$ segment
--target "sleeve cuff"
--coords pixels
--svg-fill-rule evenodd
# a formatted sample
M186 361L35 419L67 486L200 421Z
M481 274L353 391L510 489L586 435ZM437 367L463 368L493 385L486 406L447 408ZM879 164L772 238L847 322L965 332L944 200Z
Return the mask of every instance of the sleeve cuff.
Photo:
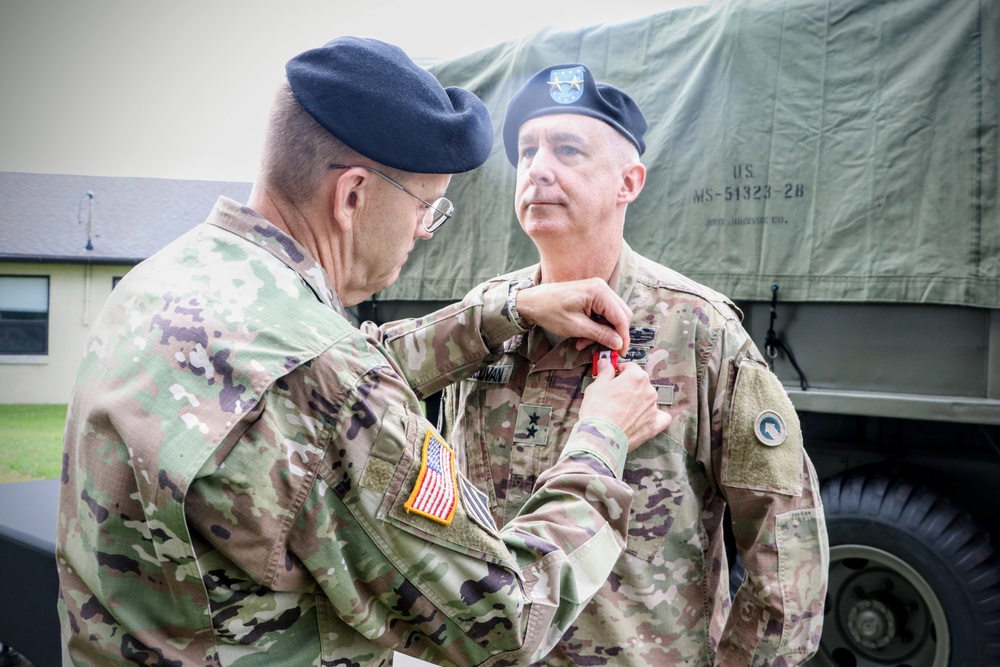
M512 322L505 314L505 308L510 286L509 281L503 281L485 291L482 296L483 302L481 325L481 334L487 347L491 349L498 347L511 338L525 331Z
M626 435L622 429L612 422L602 418L588 417L579 421L574 428L562 453L563 457L581 453L591 454L601 460L618 479L622 479L624 467L628 451L628 443Z

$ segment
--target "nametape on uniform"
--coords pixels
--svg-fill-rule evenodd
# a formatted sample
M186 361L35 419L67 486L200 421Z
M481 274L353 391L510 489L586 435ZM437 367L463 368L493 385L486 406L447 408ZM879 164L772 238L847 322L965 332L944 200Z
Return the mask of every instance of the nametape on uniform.
M463 476L459 475L458 479L462 504L466 512L472 520L476 524L492 535L498 536L498 529L490 512L487 495L482 492Z
M482 368L470 377L469 379L473 381L501 384L507 384L511 377L513 369L513 365L490 365Z
M454 452L433 429L428 429L423 443L421 465L412 493L404 506L406 510L445 525L450 525L454 517L457 501L456 474L454 464Z

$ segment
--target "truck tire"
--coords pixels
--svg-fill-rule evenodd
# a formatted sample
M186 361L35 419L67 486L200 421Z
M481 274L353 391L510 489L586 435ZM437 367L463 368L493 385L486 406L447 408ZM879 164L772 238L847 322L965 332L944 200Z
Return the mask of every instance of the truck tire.
M876 472L836 475L821 486L830 543L830 577L821 647L809 667L994 667L1000 665L1000 564L989 535L975 520L942 495L899 477Z

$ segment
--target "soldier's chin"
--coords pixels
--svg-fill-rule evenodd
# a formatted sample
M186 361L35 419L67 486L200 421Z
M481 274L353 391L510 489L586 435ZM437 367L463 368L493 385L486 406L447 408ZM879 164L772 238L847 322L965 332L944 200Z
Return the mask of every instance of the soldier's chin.
M521 226L525 232L532 240L537 242L544 241L558 241L564 238L566 233L565 226L555 220L549 219L532 219L527 221Z
M380 291L385 289L392 285L399 278L402 268L402 264L394 269L392 273L384 279L383 284L375 291Z

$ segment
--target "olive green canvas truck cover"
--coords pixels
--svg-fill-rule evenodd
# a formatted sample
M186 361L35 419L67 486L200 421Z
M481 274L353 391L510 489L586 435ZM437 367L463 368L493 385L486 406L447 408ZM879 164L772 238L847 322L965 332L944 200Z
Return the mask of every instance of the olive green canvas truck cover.
M811 665L1000 666L998 623L1000 432L1000 180L1000 3L995 0L732 0L665 11L636 21L576 30L549 30L429 67L444 84L467 87L485 99L496 123L496 147L484 167L455 177L447 194L456 204L455 218L429 243L418 243L398 282L379 296L381 317L392 319L460 297L479 281L537 262L537 253L513 215L515 170L506 159L499 135L506 102L529 77L543 68L578 62L635 97L648 119L645 189L626 215L625 236L633 249L739 301L748 331L766 355L772 332L780 344L770 361L798 412L807 448L821 479L830 551L830 580L821 646ZM780 297L769 312L773 284L780 284Z
M997 202L1000 95L1000 4L989 0L908 0L901 2L862 0L760 0L723 2L671 10L634 21L579 30L549 30L429 67L444 84L471 88L490 106L496 126L496 146L484 168L454 178L448 194L457 205L454 219L434 243L418 244L397 283L378 297L387 300L455 300L480 280L538 261L533 245L518 227L513 211L515 171L504 156L500 132L506 100L534 73L546 66L578 62L588 65L598 79L620 86L635 97L650 123L643 162L649 168L644 191L626 214L625 239L639 252L738 300L770 301L772 283L779 282L783 301L930 303L1000 308L1000 215Z

